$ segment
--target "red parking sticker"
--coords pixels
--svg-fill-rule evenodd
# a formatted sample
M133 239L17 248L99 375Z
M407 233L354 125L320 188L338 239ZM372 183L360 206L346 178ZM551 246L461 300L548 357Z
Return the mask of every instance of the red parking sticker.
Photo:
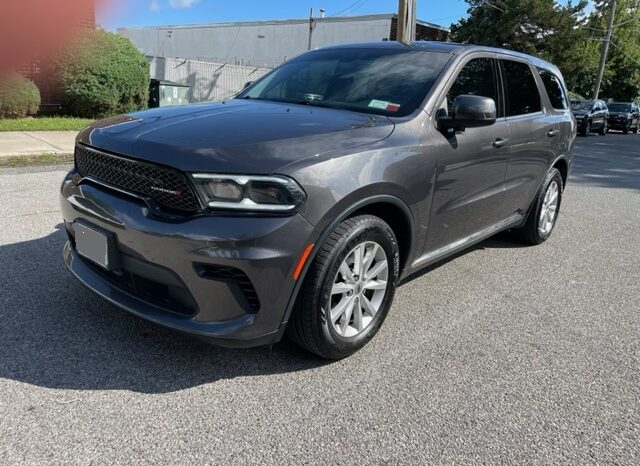
M396 112L400 109L400 105L399 104L389 103L386 108L387 111Z

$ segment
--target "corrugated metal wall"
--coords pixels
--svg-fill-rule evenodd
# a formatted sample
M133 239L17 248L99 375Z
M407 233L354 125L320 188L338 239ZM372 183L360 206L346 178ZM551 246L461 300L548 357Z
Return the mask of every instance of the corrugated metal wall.
M151 78L171 81L182 84L190 85L189 99L192 103L208 101L220 101L228 98L240 91L248 81L253 81L267 73L271 69L259 67L250 67L233 65L186 59L148 56Z
M208 60L247 66L274 67L310 49L341 43L361 41L381 41L389 38L392 15L372 15L359 17L314 18L311 30L309 19L281 21L266 21L201 25L155 27L143 28L118 28L119 34L130 39L140 51L148 55L163 57L177 57L198 60Z

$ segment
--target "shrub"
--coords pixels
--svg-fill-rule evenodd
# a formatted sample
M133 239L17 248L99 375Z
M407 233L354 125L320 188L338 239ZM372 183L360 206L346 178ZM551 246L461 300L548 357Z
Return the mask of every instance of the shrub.
M7 118L22 118L37 113L40 107L41 99L39 90L33 82L15 73L10 73L0 79L0 117Z
M106 31L100 30L87 33L77 40L61 54L56 63L57 78L62 96L62 100L67 112L73 115L88 118L96 118L135 111L147 107L149 88L149 65L144 55L137 50L131 42L127 39Z

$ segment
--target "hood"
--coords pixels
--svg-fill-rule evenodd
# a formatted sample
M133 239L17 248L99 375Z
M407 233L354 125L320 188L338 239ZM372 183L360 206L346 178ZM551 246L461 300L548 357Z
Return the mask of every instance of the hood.
M631 111L610 111L609 114L611 116L629 116L631 113Z
M591 113L591 111L587 110L572 110L572 113L577 116L580 115L587 115Z
M386 117L326 108L250 100L231 100L227 102L199 104L150 110L99 121L82 132L78 138L79 142L102 150L172 166L185 171L198 171L226 173L270 174L287 164L309 157L336 150L342 150L375 142L387 137L393 132L394 124Z

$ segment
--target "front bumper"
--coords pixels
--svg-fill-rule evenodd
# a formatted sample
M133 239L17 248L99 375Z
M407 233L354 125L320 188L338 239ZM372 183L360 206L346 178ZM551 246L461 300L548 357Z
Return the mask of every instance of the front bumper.
M608 123L609 129L618 130L623 130L631 126L631 121L628 119L608 118Z
M61 208L69 240L64 250L65 263L71 272L85 285L110 302L136 315L176 330L204 337L222 346L247 347L277 342L281 337L286 323L284 319L296 285L293 274L297 259L313 233L313 226L300 215L281 217L216 215L179 219L165 219L155 216L141 199L89 182L75 183L71 172L64 181L61 190ZM117 267L108 271L79 255L75 249L74 226L76 222L88 224L113 238L117 257Z
M582 129L587 126L586 125L588 121L588 118L576 118L576 121L578 129Z

